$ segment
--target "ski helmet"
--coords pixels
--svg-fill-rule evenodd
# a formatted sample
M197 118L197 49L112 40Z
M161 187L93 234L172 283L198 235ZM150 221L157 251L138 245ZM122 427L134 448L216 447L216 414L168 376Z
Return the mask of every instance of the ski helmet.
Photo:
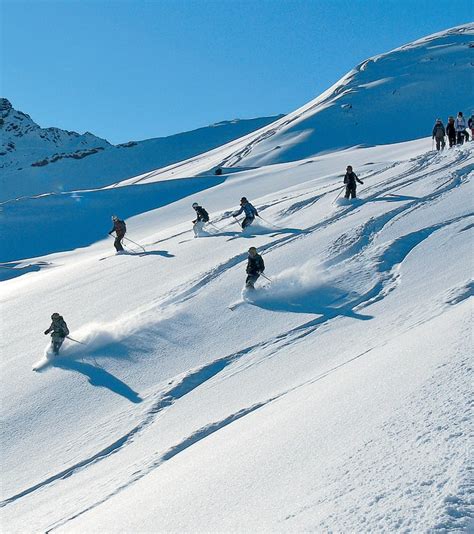
M257 253L257 249L255 247L251 247L248 249L248 253L251 255L256 255Z
M194 202L192 205L193 208L195 208L199 206L197 202Z
M116 215L112 215L111 219L114 221L119 219L118 218Z
M351 165L348 165L346 169L348 171L352 171L353 169Z
M240 201L242 204L242 202L247 203L248 201L246 197L242 197Z
M52 320L59 318L60 316L60 314L56 312L51 315L51 319L54 319Z

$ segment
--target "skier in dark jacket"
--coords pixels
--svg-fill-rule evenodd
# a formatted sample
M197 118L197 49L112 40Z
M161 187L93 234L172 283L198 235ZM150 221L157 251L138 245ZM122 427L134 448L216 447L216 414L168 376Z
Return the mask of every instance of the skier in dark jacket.
M51 332L51 336L53 352L56 356L59 352L59 350L64 341L65 337L69 335L69 330L66 323L63 318L59 313L53 313L51 317L52 321L50 327L43 334L47 335Z
M474 115L470 115L472 116L468 119L468 128L470 129L471 133L471 141L474 141Z
M344 178L344 184L346 184L345 198L347 199L352 198L356 198L356 189L357 185L356 182L363 184L362 180L359 180L357 176L353 171L352 166L347 166L346 171Z
M260 275L264 271L265 267L263 259L257 252L257 249L254 247L250 247L248 251L248 261L246 269L247 274L246 283L246 288L254 289L255 282L256 282Z
M436 148L438 152L441 148L441 150L445 148L445 139L446 133L445 128L441 120L442 119L437 119L432 132L432 137L436 142Z
M448 139L450 148L456 145L456 130L454 121L454 117L450 116L448 119L448 123L446 127L446 132Z
M123 251L122 241L126 233L126 225L124 221L119 219L116 215L112 216L113 225L114 225L111 231L109 231L109 236L114 232L116 233L116 237L114 243L115 248L117 252Z
M243 229L251 225L258 213L255 207L248 201L246 197L242 197L240 203L240 210L234 213L233 212L233 217L237 217L239 215L243 212L245 212L245 217L241 225Z
M191 222L193 222L193 229L195 237L199 237L200 232L203 228L205 223L209 222L209 215L207 211L201 206L195 202L191 205L196 212L197 218Z

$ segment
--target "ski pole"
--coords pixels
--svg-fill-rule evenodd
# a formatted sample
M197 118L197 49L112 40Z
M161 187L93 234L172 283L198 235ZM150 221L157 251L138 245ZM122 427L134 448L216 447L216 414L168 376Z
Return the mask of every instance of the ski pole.
M124 236L124 239L128 239L127 240L141 248L144 252L146 252L145 248L141 245L128 238Z
M272 282L272 280L264 274L262 273L259 274L270 282Z
M236 221L239 225L239 226L243 227L242 226L240 222L237 218L238 217L233 216Z
M81 342L70 337L71 336L66 336L66 338L70 340L79 344L86 345L86 343Z
M340 192L339 192L337 196L334 200L333 202L334 204L342 193L345 187L344 185L343 187Z
M257 215L261 220L270 225L276 228L281 228L280 226L276 225L273 223L265 219L259 215Z

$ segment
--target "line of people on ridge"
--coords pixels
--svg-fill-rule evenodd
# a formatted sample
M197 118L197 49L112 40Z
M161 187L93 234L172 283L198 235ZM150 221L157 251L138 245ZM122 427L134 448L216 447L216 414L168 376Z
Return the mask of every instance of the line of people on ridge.
M446 145L445 137L448 137L449 146L450 148L456 145L461 145L465 142L469 141L469 137L468 128L471 132L471 140L474 140L474 115L471 115L467 122L462 113L460 110L455 120L451 115L448 119L448 122L446 128L440 118L437 119L433 128L432 134L432 138L436 143L436 149L439 151L444 149Z
M266 268L263 258L258 252L256 248L252 246L248 250L246 273L245 287L250 290L255 289L255 284ZM46 335L51 333L51 342L54 355L58 355L59 350L63 343L65 338L69 335L69 330L63 317L58 313L53 313L51 317L52 321L50 327L43 333ZM242 197L240 201L240 209L232 213L232 217L237 217L244 212L245 216L241 224L242 230L252 225L256 217L259 216L257 209L250 203L246 197ZM107 233L112 236L115 231L114 246L117 252L125 251L121 243L124 238L127 231L125 220L120 219L117 215L112 215L113 228ZM354 172L352 166L347 166L343 181L345 188L345 198L356 198L356 193L357 183L364 184ZM197 216L192 222L195 237L199 237L201 231L206 223L210 223L210 216L206 209L196 202L191 205Z

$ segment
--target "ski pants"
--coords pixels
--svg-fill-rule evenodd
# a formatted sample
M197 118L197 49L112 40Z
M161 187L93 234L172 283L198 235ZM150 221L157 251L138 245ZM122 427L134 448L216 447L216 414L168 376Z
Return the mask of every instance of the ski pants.
M52 336L51 340L52 344L53 351L56 356L59 352L59 350L63 343L65 338L63 337Z
M114 246L117 252L119 251L123 251L122 241L124 237L124 234L119 234L121 235L117 235L114 242Z
M201 232L202 231L205 224L205 222L203 221L198 221L193 225L193 229L195 237L199 237Z
M444 137L437 137L435 138L436 144L436 148L438 151L445 148L445 141Z
M464 143L465 137L464 131L457 131L457 144L462 144Z
M251 288L253 289L256 282L260 276L260 274L248 274L247 278L246 279L246 286L247 288Z
M345 196L346 199L353 198L351 199L356 198L356 187L354 186L346 185Z
M456 137L453 135L452 135L448 137L449 142L449 146L450 148L456 145Z
M246 216L243 221L242 224L242 229L244 229L249 226L253 223L255 217L252 217Z

